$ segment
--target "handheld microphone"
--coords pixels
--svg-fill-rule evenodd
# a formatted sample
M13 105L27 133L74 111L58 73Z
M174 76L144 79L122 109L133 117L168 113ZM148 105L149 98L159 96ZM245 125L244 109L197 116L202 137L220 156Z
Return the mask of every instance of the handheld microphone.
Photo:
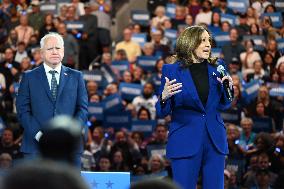
M232 94L230 88L228 79L227 79L223 81L223 86L225 90L227 98L231 101L233 100ZM225 76L227 76L226 71L225 73L225 68L221 65L220 64L217 68L217 71L220 73L221 79Z

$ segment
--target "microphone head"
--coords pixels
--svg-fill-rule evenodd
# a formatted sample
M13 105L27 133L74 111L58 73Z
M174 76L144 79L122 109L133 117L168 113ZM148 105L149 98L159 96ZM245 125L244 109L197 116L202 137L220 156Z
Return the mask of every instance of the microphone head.
M220 74L221 73L225 71L225 69L223 65L218 65L217 70Z

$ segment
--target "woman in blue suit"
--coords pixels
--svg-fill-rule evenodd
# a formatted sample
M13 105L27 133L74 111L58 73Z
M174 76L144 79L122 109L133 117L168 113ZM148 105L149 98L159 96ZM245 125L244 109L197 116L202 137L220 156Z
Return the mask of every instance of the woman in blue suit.
M201 26L192 26L185 29L180 35L177 40L175 60L173 64L165 64L162 69L162 77L160 98L156 105L157 111L159 116L163 116L171 115L171 123L169 127L167 150L167 156L171 161L174 180L185 189L195 189L198 180L199 172L202 176L203 189L224 189L224 175L225 155L228 154L228 148L224 123L220 115L220 110L224 110L230 106L231 101L228 97L222 82L228 79L230 89L232 89L232 80L229 75L222 77L217 68L225 66L223 61L211 58L211 37L208 31Z

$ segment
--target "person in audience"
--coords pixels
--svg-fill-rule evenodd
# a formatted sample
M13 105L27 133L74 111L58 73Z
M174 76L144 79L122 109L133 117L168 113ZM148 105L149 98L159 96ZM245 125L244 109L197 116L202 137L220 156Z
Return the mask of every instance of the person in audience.
M239 145L242 147L243 151L246 151L252 148L253 148L253 144L255 140L256 134L257 133L252 132L253 122L254 121L250 118L245 117L244 119L243 117L240 123L242 130L240 134Z
M4 153L8 153L12 158L13 159L17 159L22 158L23 155L22 154L20 151L20 146L17 144L15 144L14 135L13 130L10 128L5 128L2 133L0 147L0 154Z
M204 2L203 0L202 7L202 11L201 11L197 14L195 18L195 22L194 23L198 25L198 24L205 23L208 27L211 23L212 13L211 7L212 9L212 5L211 1L207 0L205 0Z
M155 10L155 14L156 16L152 18L151 22L151 26L152 28L156 28L161 27L162 23L167 19L170 19L165 15L166 11L166 10L164 6L157 6Z
M149 160L149 169L151 174L155 174L165 170L165 162L164 158L160 155L159 154L155 154L151 156Z
M19 24L16 28L15 26L15 30L17 33L18 38L17 36L19 42L23 42L22 41L26 44L28 44L29 40L32 34L33 36L34 32L34 29L29 25L28 20L28 15L24 14L23 13L20 17L20 26Z
M46 14L44 18L44 22L42 26L41 27L40 29L39 27L39 38L43 38L42 37L50 32L55 32L57 31L54 25L53 20L54 19L53 14L49 14L51 13L47 14Z

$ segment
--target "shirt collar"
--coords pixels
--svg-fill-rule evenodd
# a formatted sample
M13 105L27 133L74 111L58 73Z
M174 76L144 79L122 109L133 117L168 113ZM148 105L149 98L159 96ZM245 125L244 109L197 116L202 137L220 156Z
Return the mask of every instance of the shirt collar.
M44 68L47 75L49 72L49 71L53 70L57 71L58 74L62 73L61 72L61 66L62 68L61 64L62 66L61 62L58 66L57 65L55 69L52 68L45 63L43 63Z

